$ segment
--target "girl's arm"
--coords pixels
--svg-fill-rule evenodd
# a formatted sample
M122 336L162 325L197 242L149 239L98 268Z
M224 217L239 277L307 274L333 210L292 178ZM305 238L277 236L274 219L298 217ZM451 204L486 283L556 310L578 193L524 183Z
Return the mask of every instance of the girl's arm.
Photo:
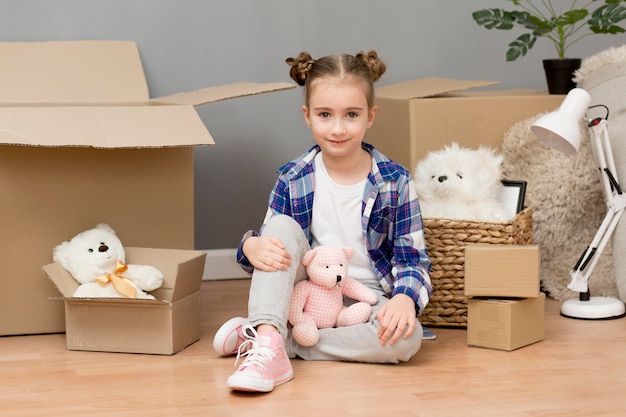
M422 312L432 292L432 288L429 273L431 266L431 260L427 253L426 244L423 229L423 224L417 197L410 177L406 177L406 183L398 189L398 203L394 228L394 263L396 280L393 285L392 296L396 294L407 294L416 304L418 313Z
M416 194L411 180L408 176L405 184L400 184L398 191L397 210L394 225L394 266L396 279L393 284L392 297L381 309L376 316L380 324L378 335L381 344L395 344L401 337L408 338L416 328L417 316L427 304L432 290L429 274L431 261L427 254L422 221Z

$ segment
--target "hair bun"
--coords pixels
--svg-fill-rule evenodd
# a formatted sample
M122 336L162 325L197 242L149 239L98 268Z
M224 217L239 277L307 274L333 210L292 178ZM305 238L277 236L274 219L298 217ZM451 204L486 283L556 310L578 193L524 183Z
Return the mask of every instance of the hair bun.
M304 87L308 74L312 67L315 61L307 51L303 51L295 58L287 58L285 62L291 66L290 73L291 78L299 85Z
M372 77L373 82L378 81L386 71L386 66L383 60L379 58L377 52L374 50L370 50L366 53L362 51L357 54L356 57L361 60L367 65L370 70Z

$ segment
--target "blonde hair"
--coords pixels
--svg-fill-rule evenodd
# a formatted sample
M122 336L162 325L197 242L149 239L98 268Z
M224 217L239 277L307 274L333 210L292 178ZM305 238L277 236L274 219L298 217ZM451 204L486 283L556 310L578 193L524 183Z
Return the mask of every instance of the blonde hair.
M311 88L315 81L324 77L333 77L350 79L362 85L366 96L369 108L374 106L374 83L380 79L386 70L386 65L378 56L376 51L370 49L367 53L361 52L355 55L344 54L328 55L316 60L306 51L301 52L297 57L287 58L286 63L291 66L290 71L291 78L299 85L304 87L305 103L308 107Z

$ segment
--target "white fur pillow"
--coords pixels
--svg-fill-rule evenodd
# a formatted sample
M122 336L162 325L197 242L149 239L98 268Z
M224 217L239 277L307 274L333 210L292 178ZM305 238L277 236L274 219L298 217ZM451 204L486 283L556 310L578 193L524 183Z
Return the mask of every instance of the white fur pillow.
M575 75L575 80L580 87L588 91L591 96L591 106L599 104L606 105L610 112L607 122L610 140L616 167L617 175L622 189L626 189L626 50L626 45L610 48L583 60L581 67ZM613 259L614 267L614 276L620 298L626 302L626 257L618 256ZM612 241L614 254L626 254L626 216L622 216L614 232Z
M529 129L532 124L541 114L515 124L505 135L502 147L504 176L508 179L528 181L525 204L533 209L533 243L541 245L541 288L554 299L561 300L577 297L578 293L570 291L567 287L571 280L570 271L582 253L592 240L606 212L602 190L597 171L597 164L592 155L586 127L580 126L584 133L579 153L573 156L567 156L551 149L540 141ZM600 259L589 281L589 286L593 295L616 296L617 292L613 274L611 248L609 244Z

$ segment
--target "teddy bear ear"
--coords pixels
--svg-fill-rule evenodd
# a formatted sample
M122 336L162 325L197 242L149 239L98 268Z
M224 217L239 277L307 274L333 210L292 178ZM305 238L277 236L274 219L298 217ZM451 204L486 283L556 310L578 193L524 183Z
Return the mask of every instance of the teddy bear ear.
M350 259L354 254L354 249L351 247L345 247L344 246L343 251L348 259Z
M502 164L503 160L503 155L497 152L494 148L482 145L477 151L483 153L484 157L483 160L488 161L494 166L498 166Z
M55 247L53 250L53 261L58 263L61 264L65 269L66 267L66 256L69 246L69 242L63 242Z
M302 264L305 266L306 266L312 261L315 256L317 252L317 250L316 249L312 249L308 251L307 251L304 256L302 260Z
M100 223L95 226L95 229L104 230L109 232L115 234L115 232L113 228L109 225L106 223Z

